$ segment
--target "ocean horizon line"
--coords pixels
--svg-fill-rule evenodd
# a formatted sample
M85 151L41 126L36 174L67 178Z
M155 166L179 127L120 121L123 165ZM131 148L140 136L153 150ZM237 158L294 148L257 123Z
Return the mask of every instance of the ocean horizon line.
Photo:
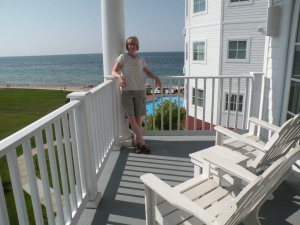
M34 85L69 86L86 86L99 84L99 82L103 82L104 77L102 53L94 53L90 54L53 55L37 56L0 57L1 70L0 73L0 84L13 85ZM184 57L184 52L140 52L140 55L144 57L151 71L158 76L170 76L183 75Z
M0 58L6 58L23 57L35 57L52 56L64 56L81 55L101 55L104 53L100 52L102 53L73 53L59 54L55 54L39 55L21 55L5 56L0 56ZM142 53L140 54L151 53L184 53L183 49L182 51L141 51L137 52L137 54Z

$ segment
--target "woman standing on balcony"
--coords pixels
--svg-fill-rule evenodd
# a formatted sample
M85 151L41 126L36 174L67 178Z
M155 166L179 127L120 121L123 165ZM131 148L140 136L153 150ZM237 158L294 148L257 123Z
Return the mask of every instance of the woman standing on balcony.
M136 54L139 49L139 41L137 37L133 36L134 37L129 37L126 41L126 47L127 53L120 55L117 59L112 71L112 75L118 78L120 85L122 89L122 104L124 112L127 117L132 130L134 134L134 152L138 154L143 152L144 153L150 153L150 148L146 145L141 132L142 117L146 115L146 95L145 86L144 73L149 77L155 80L157 85L161 88L161 83L160 79L151 72L148 68L144 58Z

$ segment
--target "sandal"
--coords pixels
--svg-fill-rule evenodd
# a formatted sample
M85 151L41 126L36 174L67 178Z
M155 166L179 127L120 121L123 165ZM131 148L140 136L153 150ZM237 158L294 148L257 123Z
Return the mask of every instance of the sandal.
M150 153L150 149L148 145L144 144L143 146L142 144L141 150L143 153L148 154Z
M134 148L133 149L134 153L139 154L143 151L142 150L140 146L140 144L134 144Z

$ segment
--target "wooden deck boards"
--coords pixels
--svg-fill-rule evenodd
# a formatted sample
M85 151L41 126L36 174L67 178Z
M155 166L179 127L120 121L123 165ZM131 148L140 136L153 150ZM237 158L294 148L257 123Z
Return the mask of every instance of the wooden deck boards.
M112 152L102 174L100 181L100 187L102 198L97 209L86 209L78 224L99 224L103 225L108 224L145 225L145 215L143 189L143 185L139 178L140 173L152 172L171 185L175 185L193 176L193 167L188 154L214 145L213 137L205 138L201 137L198 142L196 138L183 137L166 138L162 137L145 137L152 151L150 155L135 155L130 147L123 147L121 151ZM262 225L295 225L299 224L300 218L300 178L291 177L288 181L283 183L274 194L275 198L265 203L259 214ZM156 167L156 165L164 165L164 168ZM139 163L144 162L144 164Z

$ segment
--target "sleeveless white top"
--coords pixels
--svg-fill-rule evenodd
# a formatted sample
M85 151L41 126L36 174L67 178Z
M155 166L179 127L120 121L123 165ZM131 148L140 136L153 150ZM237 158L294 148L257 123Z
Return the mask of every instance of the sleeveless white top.
M116 61L120 64L122 65L120 71L121 69L121 73L124 77L127 84L126 88L122 88L123 91L130 90L145 90L145 82L143 69L147 66L145 61L143 57L137 55L135 59L126 53L127 54L122 54L118 57Z

